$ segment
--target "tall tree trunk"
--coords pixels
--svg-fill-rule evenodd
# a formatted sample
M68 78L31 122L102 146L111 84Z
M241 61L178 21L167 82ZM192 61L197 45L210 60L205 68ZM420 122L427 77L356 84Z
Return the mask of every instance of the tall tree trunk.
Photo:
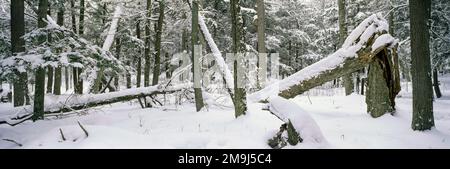
M77 30L76 14L75 9L75 0L70 0L70 5L72 10L71 13L71 21L72 31L75 33L79 32ZM78 79L77 72L77 68L73 67L72 70L72 87L74 91L74 93L78 93L77 88L78 84L77 86ZM67 83L66 86L69 86Z
M36 71L35 78L35 85L34 106L34 113L32 117L33 120L43 119L44 114L44 110L45 88L45 69L46 68L38 67ZM38 17L38 28L42 28L46 27L47 24L44 20L46 17L48 9L48 1L46 0L39 0ZM45 35L41 35L38 40L40 44L45 42L47 37Z
M442 95L439 85L438 75L438 71L435 67L435 69L433 69L433 84L435 93L437 98L441 98L442 96Z
M344 0L338 0L339 20L339 41L341 46L344 42L347 36L347 32L346 15L346 1ZM351 95L349 94L353 93L353 83L352 76L351 74L343 77L343 81L346 95Z
M242 53L242 31L241 33L243 26L241 17L240 6L240 0L230 0L231 6L231 10L232 26L232 33L233 45L232 50L235 55L236 56ZM234 97L235 117L238 117L242 115L245 115L247 110L246 99L246 92L245 88L242 87L244 86L238 85L242 82L240 82L238 77L239 75L238 70L241 65L238 65L238 58L237 56L234 62L234 86L235 92Z
M137 88L141 87L141 83L142 69L142 57L141 50L139 50L137 58L137 65L136 67L137 71L136 80L136 84ZM138 39L141 39L141 35L140 20L138 20L136 26L136 35ZM138 3L139 5L141 4L139 3Z
M68 91L70 87L70 76L69 67L64 67L64 73L65 77L64 75L65 81L65 91Z
M145 27L145 46L144 57L145 61L144 72L144 87L146 87L150 86L150 64L151 54L150 47L151 39L150 34L151 20L152 8L152 4L151 0L147 0L147 15Z
M194 92L195 96L196 108L197 112L201 110L204 106L201 84L201 66L200 59L202 52L202 48L199 41L198 34L199 36L198 17L198 12L199 8L198 1L194 0L192 6L192 32L191 36L192 44L192 56L191 60L194 66L193 66L192 70L194 78L193 77L194 87Z
M429 43L430 37L429 33L428 20L431 14L431 0L409 0L410 10L411 43L411 48L412 64L411 64L413 95L413 112L412 129L421 131L430 129L434 126L433 105L433 98L431 74L430 52Z
M62 74L62 68L61 66L57 66L59 67L55 68L55 75L53 93L56 95L60 95L61 93ZM57 18L57 24L61 26L64 26L64 5L63 1L61 5L60 3L60 8L58 9Z
M24 7L24 0L12 0L11 3L11 35L12 55L25 51L25 42L22 37L25 33ZM15 79L13 84L14 88L13 92L14 96L14 103L13 103L15 107L22 106L24 105L26 101L28 96L27 91L28 78L27 72L23 72L15 71L17 78Z
M54 72L54 68L52 66L48 66L47 69L47 93L53 93L53 86ZM51 16L51 4L49 1L48 6L48 10L47 15ZM48 36L48 41L51 42L52 40L50 33Z
M74 33L77 33L77 27L75 11L75 0L70 0L70 6L72 10L71 11L71 21L72 23L71 22L72 29Z
M79 25L79 35L82 36L84 35L84 28L85 10L85 0L80 0L80 8ZM83 80L80 76L82 72L82 70L81 68L77 68L77 75L76 73L77 79L77 84L76 86L78 95L79 94L83 94Z
M171 66L170 62L171 60L170 56L168 52L165 52L165 65L166 75L166 79L170 79L172 75Z
M156 36L155 41L156 39L155 46L156 53L155 57L155 61L153 69L153 74L152 85L157 85L159 81L160 72L161 66L161 43L163 27L164 19L164 12L165 4L164 0L160 0L159 3L159 16L158 23L156 31Z
M116 40L116 58L119 59L120 59L121 47L121 41L120 37L117 37ZM119 75L118 75L114 77L114 85L118 92L119 88L120 90L119 83Z
M47 66L47 92L45 93L53 93L53 82L54 72L54 68L51 66Z
M258 47L259 56L258 59L258 74L257 87L261 89L261 88L265 87L266 77L267 76L266 72L266 68L267 64L266 65L267 59L266 49L265 38L265 31L266 27L265 22L265 9L264 0L257 0L257 17L258 17L257 21Z
M85 11L85 0L80 0L80 9L79 24L79 35L83 35L84 33L84 27Z

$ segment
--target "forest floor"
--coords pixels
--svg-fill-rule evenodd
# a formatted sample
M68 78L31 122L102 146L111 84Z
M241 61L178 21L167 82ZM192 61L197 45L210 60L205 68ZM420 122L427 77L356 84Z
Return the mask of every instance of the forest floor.
M250 149L269 148L266 141L277 132L282 122L266 111L262 111L263 104L249 104L249 111L246 116L235 119L233 109L228 107L211 107L207 110L200 112L195 112L194 104L186 104L175 106L166 106L158 108L141 109L138 103L126 102L91 109L84 113L61 119L47 119L33 123L29 121L14 127L6 125L0 125L0 148L157 148L220 148L246 148ZM292 148L450 148L450 75L441 76L441 89L444 96L434 102L435 128L425 132L416 132L411 130L412 107L411 86L406 83L402 83L402 91L397 99L397 112L393 115L388 114L378 119L373 119L366 112L366 106L364 96L356 94L346 97L341 94L333 94L333 96L326 96L318 94L302 95L292 100L309 113L321 128L322 132L328 143L324 144L300 144ZM11 113L12 104L0 104L0 116ZM88 132L88 138L78 125L78 120ZM10 141L12 140L23 145L21 147ZM62 139L61 130L66 140Z

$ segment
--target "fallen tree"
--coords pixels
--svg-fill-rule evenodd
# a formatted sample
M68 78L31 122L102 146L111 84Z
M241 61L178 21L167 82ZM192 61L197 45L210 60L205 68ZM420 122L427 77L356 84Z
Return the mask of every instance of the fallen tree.
M266 99L273 95L278 95L284 98L293 98L313 88L348 74L353 73L366 67L382 52L393 51L390 48L395 46L396 41L391 35L387 34L388 28L387 21L378 15L372 15L361 23L349 36L346 40L341 49L330 55L324 59L312 65L307 67L296 73L284 79L250 95L249 98L253 101L261 101Z
M369 71L368 94L365 96L368 103L368 112L374 117L378 117L387 112L392 112L395 105L395 98L400 89L397 54L395 48L398 41L388 33L389 26L384 18L380 15L372 15L361 23L347 38L341 49L330 55L324 59L294 74L255 93L251 94L248 98L254 102L265 101L271 96L277 95L287 99L293 98L311 89L333 80L355 72L369 66Z
M278 96L273 96L269 98L269 103L266 109L285 123L280 127L280 131L271 139L267 142L272 148L279 149L284 147L288 145L295 146L300 143L327 144L327 142L322 133L319 127L312 117L298 106L296 104Z
M122 90L117 92L113 92L100 94L70 95L62 95L58 96L52 95L47 95L45 105L45 114L48 115L74 111L79 110L105 105L137 99L147 97L152 97L159 94L169 94L178 92L189 88L191 86L185 85L180 85L178 86L172 86L164 88L159 86L154 86L142 88L138 88ZM25 106L16 108L16 114L4 117L0 117L0 124L8 124L13 126L21 123L27 120L29 120L33 113L32 106Z
M283 148L288 143L293 146L305 140L305 136L309 136L319 141L323 140L320 134L311 136L311 133L321 133L311 117L310 117L294 104L289 102L285 99L293 98L313 88L324 84L325 83L368 67L367 91L366 94L367 112L373 117L379 117L388 112L394 112L395 108L395 98L400 91L400 83L397 53L396 49L397 45L397 40L387 33L389 26L386 20L380 15L372 15L361 23L347 38L341 49L330 55L324 59L294 74L255 93L251 94L248 98L253 101L258 102L267 102L269 111L284 122L279 131L268 143L272 148ZM303 129L312 123L312 129L319 132L313 132Z

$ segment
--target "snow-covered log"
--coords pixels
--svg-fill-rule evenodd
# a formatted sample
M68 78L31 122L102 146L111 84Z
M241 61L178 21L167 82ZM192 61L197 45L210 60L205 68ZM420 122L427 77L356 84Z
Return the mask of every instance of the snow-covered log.
M285 141L281 137L284 131L287 131L287 141L289 144L294 146L300 142L303 143L308 143L319 144L326 143L326 139L324 138L322 133L319 127L312 117L309 114L294 103L281 97L277 96L273 96L269 98L268 109L270 112L286 123L281 127L282 131L275 138L269 141L270 146L275 147L281 148L284 146L278 146L278 143Z
M362 22L348 37L342 47L342 48L320 61L278 82L268 86L260 91L250 95L248 98L253 101L260 101L265 100L271 96L276 95L286 98L293 98L313 88L348 74L355 72L368 66L380 52L384 52L388 53L387 56L390 56L391 48L395 46L397 42L397 40L387 33L389 27L386 20L380 15L376 15L374 14Z
M186 85L178 85L165 88L158 86L154 86L142 88L137 88L122 90L117 92L113 92L100 94L69 95L47 95L45 105L45 114L51 114L67 112L95 107L110 104L121 102L128 101L142 97L149 97L160 94L168 94L178 92L191 87ZM33 106L24 106L22 107L17 107L15 110L16 113L5 117L0 117L0 124L8 124L13 125L27 120L31 117L33 110Z

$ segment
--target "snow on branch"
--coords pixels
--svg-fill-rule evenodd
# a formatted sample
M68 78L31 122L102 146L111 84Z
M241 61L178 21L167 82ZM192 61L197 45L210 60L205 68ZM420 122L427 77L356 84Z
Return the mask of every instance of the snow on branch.
M225 61L222 56L222 55L210 33L208 29L204 20L204 17L201 15L199 15L199 25L202 32L209 46L210 47L216 62L217 63L222 75L225 80L226 86L230 89L234 88L233 82L233 76Z
M96 78L99 67L100 66L104 67L105 73L112 74L117 74L126 70L124 64L116 58L109 52L101 48L82 38L71 30L65 28L60 26L49 16L47 16L47 27L36 29L24 35L24 38L26 42L26 51L11 57L5 58L0 60L0 77L14 78L14 71L16 70L20 72L32 71L37 68L50 66L55 67L61 66L82 68L83 72L82 77L89 82ZM44 43L36 43L39 37L50 37Z
M119 102L132 100L140 97L151 96L159 94L165 94L174 93L192 87L188 84L184 84L182 85L177 85L164 88L160 86L154 86L142 88L127 89L116 92L97 94L69 95L46 95L45 106L45 110L46 114L52 114L64 112L68 112L90 108ZM34 108L30 105L29 106L17 107L12 114L7 115L0 117L0 124L4 124L15 125L24 121L28 120L31 116Z
M111 26L108 33L107 37L103 45L102 49L106 51L109 51L113 43L115 35L117 31L118 23L122 13L122 10L120 5L118 5L115 10Z
M261 90L250 95L248 98L253 101L259 101L264 100L274 95L279 95L287 98L291 98L312 88L319 86L328 81L341 77L346 74L351 73L365 67L369 63L371 62L372 58L382 50L386 48L394 47L399 42L388 33L387 35L389 26L387 21L383 18L381 14L374 14L363 21L359 26L355 28L345 41L342 47L334 53L316 63L311 65L288 77Z
M327 142L322 133L321 130L313 118L304 110L294 103L278 96L274 96L269 98L269 102L268 107L270 112L272 113L285 123L292 123L292 125L298 133L303 141L302 143L325 143Z

